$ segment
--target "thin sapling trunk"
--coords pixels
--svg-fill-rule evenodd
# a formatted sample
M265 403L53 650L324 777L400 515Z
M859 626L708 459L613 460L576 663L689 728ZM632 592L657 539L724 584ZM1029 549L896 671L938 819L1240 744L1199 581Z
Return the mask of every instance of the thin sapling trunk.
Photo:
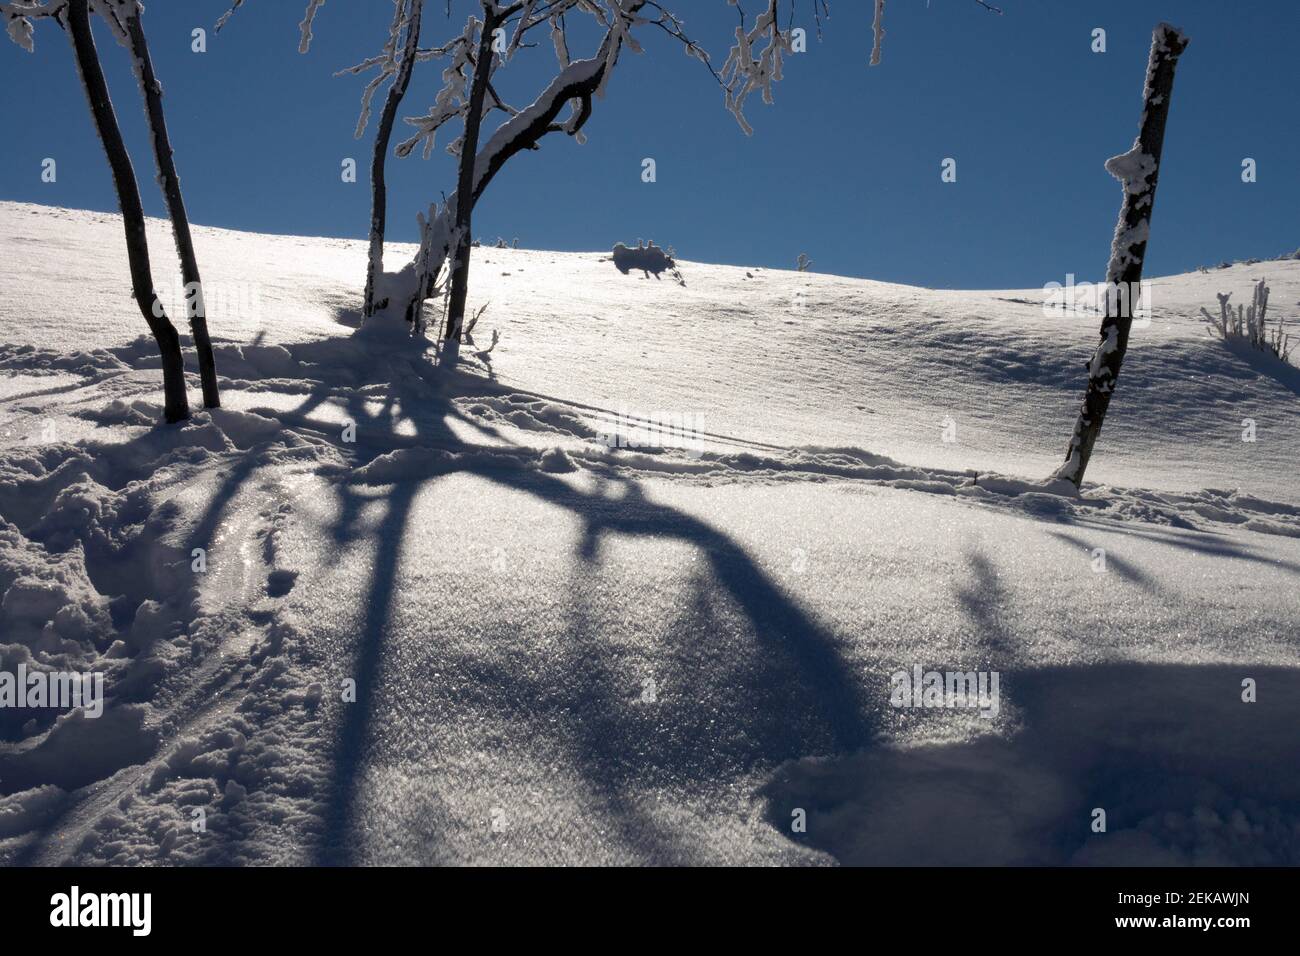
M474 177L484 102L493 64L493 32L499 24L485 4L484 19L480 34L469 107L464 122L464 133L461 147L456 201L446 339L460 341L466 306L472 234L471 227L474 202Z
M375 300L375 284L383 269L383 254L386 226L386 160L393 127L399 107L408 89L416 58L421 23L423 0L411 0L411 9L400 66L389 88L379 120L371 166L372 212L369 240L369 252L363 306L363 317L368 318L373 315L377 307Z
M185 289L184 299L198 361L204 406L208 408L220 407L220 401L213 353L206 320L205 299L172 149L169 139L162 101L162 89L154 71L138 9L127 15L125 24L137 66L137 76L146 107L155 159L171 222Z

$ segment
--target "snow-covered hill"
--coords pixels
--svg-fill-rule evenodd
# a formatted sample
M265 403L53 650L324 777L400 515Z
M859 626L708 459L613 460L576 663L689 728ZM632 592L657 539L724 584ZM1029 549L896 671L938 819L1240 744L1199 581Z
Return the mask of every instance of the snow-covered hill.
M0 450L0 672L23 666L105 674L104 715L0 708L0 860L37 863L390 862L1300 862L1300 671L1294 669L1300 613L1300 373L1209 337L1198 309L1266 277L1276 311L1298 316L1300 261L1277 261L1155 280L1152 326L1137 331L1082 499L1033 488L1058 461L1074 416L1098 320L1044 315L1041 291L939 291L813 274L680 263L685 283L620 274L603 255L478 249L470 305L488 307L456 370L394 336L356 335L363 243L196 229L225 408L160 428L160 374L126 281L120 223L114 216L0 202ZM999 673L997 716L962 709L894 707L890 680L913 669ZM660 414L696 429L688 448L607 448L600 439L616 415L635 427ZM174 287L166 224L150 221L157 284ZM1090 830L1096 807L1107 810L1108 832Z

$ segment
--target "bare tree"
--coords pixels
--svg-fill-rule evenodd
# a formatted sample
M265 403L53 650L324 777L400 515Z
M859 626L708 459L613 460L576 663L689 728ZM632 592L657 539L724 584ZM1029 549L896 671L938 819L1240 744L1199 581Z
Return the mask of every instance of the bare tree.
M164 380L164 414L167 422L182 421L190 416L178 333L168 317L154 287L143 208L134 169L122 137L89 20L92 10L101 14L119 42L130 48L146 107L161 182L167 203L187 291L187 304L199 360L206 406L217 407L219 403L213 358L203 310L201 284L162 106L161 88L153 69L139 16L143 7L135 0L0 0L0 10L9 36L30 52L34 49L32 20L50 18L69 33L79 74L99 139L105 150L123 218L133 296L159 348Z
M760 90L765 102L772 103L772 85L781 79L783 58L792 48L792 30L780 28L780 0L770 0L750 26L741 8L735 43L721 72L714 70L705 51L686 35L681 19L652 0L607 0L603 5L582 0L519 0L505 5L495 0L480 0L482 18L471 16L462 35L435 52L450 59L437 100L427 115L406 120L417 129L415 135L397 147L397 155L406 156L421 142L428 156L438 132L451 120L461 119L464 133L447 148L458 157L458 183L454 195L422 221L421 253L392 283L405 294L404 316L411 321L421 315L420 303L440 289L449 291L445 338L458 341L464 319L473 208L494 176L514 155L539 148L541 139L551 133L563 133L583 142L583 128L592 115L593 99L601 96L624 48L642 52L634 33L637 28L656 28L683 45L687 53L706 65L724 91L726 104L746 134L752 132L742 112L746 98ZM517 110L500 100L492 83L494 69L510 61L531 31L548 24L560 71L528 108ZM591 15L604 32L595 56L580 60L570 58L567 13ZM497 108L508 116L480 148L480 128L486 113ZM449 277L440 285L436 280L446 265ZM503 42L507 26L514 26L510 40ZM817 0L813 10L825 9L824 0Z
M1109 159L1105 168L1123 184L1123 200L1112 244L1106 280L1106 308L1100 332L1100 342L1089 364L1085 396L1066 453L1065 462L1053 476L1080 487L1109 406L1128 345L1133 316L1132 309L1140 293L1140 285L1162 153L1163 141L1177 62L1189 43L1185 35L1165 22L1154 29L1145 83L1143 112L1138 136L1129 152Z
M106 154L122 214L134 299L159 348L164 382L164 415L167 422L178 422L190 416L178 333L167 317L153 285L144 214L134 170L123 140L99 58L90 23L90 0L32 0L28 2L0 3L0 12L5 16L7 33L27 49L32 51L32 19L51 18L69 32L79 74L97 132Z

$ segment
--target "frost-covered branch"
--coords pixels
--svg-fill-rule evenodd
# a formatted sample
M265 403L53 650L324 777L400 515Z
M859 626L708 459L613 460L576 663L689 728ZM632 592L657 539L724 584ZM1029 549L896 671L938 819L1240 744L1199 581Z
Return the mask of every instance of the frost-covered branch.
M424 116L404 118L404 122L416 128L415 134L397 146L396 153L399 157L406 157L423 142L423 156L427 159L432 153L438 131L448 122L464 115L470 100L470 83L474 67L474 53L482 23L477 17L469 16L462 35L441 48L450 59L442 71L443 84L436 96L433 104Z
M875 0L875 6L872 29L873 33L873 46L870 61L871 66L879 65L881 61L881 52L885 32L883 28L883 18L885 6L885 0Z
M720 85L723 85L722 77L714 68L708 53L686 34L683 21L658 3L652 0L646 4L660 13L658 19L646 21L682 44L687 55L694 57L706 66Z
M30 53L34 51L33 20L51 18L63 26L66 20L67 0L8 0L8 2L0 2L0 16L4 18L6 31L11 40Z
M233 0L232 5L216 22L214 28L214 32L220 32L233 15L243 4L246 0Z
M313 35L312 30L315 18L320 9L324 4L326 0L310 0L303 19L300 23L300 39L299 52L306 54L309 50Z
M394 10L387 37L380 54L336 72L334 76L359 75L378 67L378 72L363 89L359 117L354 133L355 138L360 138L369 122L373 97L389 81L404 94L412 70L417 59L419 32L424 0L393 0Z
M308 0L303 19L299 24L300 32L299 52L306 54L309 50L311 41L313 37L312 30L317 13L324 4L326 0ZM242 7L246 0L232 0L232 5L217 21L214 28L214 32L219 32L227 23L236 11Z
M721 81L724 87L726 108L731 112L746 135L752 135L753 130L744 116L744 105L748 96L756 90L761 90L764 103L773 104L772 84L782 78L783 56L792 50L792 31L780 30L778 15L778 0L768 0L767 8L757 19L753 27L746 32L742 10L741 23L735 29L735 42L721 71ZM737 0L727 0L733 5L739 8Z
M883 41L886 34L883 28L883 18L885 7L885 0L874 0L874 12L872 28L873 36L873 46L870 61L870 66L876 66L880 64ZM1002 9L982 0L974 0L979 5L990 12L1000 15L1004 13Z

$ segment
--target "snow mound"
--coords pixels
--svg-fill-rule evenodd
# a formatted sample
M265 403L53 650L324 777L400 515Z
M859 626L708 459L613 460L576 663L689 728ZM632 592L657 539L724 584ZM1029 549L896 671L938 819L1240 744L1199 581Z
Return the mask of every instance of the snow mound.
M45 785L0 798L0 840L42 826L59 812L66 800L66 793L57 786Z
M101 409L91 409L81 412L83 416L102 425L126 425L140 427L151 427L159 421L162 413L161 403L139 400L128 401L121 399L114 399Z
M565 473L577 470L577 465L565 450L557 447L543 453L540 459L540 466L543 471L554 473Z

